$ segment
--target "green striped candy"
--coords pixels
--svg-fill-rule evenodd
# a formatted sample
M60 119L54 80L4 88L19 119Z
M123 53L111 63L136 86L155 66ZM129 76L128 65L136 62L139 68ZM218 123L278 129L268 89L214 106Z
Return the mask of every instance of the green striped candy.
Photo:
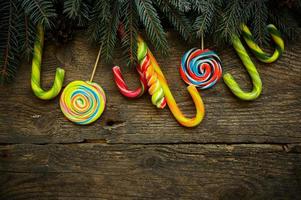
M52 99L58 95L61 89L63 84L65 71L63 69L59 68L56 69L56 73L54 82L51 88L47 91L46 91L42 89L40 84L41 66L42 53L43 49L44 37L44 32L43 27L40 23L37 27L37 37L35 41L34 47L34 51L32 63L31 85L33 91L36 96L41 99L46 100Z
M265 63L271 63L277 60L282 54L284 50L284 42L279 31L278 30L273 24L269 24L267 27L267 29L271 36L275 44L275 49L273 54L271 55L268 54L261 49L255 42L251 32L250 31L248 27L244 24L243 23L241 27L242 29L242 33L243 37L246 42L246 43L257 58L261 61Z
M261 93L262 89L262 82L259 74L256 68L256 67L247 53L238 36L234 36L232 40L233 46L235 49L238 55L242 61L248 72L252 80L253 86L253 87L252 91L248 92L243 91L235 80L232 75L228 73L224 74L223 79L226 84L236 96L243 100L253 100L257 98Z

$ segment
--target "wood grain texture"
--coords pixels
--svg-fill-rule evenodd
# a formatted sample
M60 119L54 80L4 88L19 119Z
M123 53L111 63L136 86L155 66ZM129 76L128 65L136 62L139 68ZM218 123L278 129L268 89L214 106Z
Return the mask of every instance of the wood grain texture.
M20 145L8 145L0 147L0 200L43 199L85 200L90 199L227 199L231 200L242 199L301 199L301 145L290 145L286 146L278 145L206 145L194 144L186 145L182 144L164 145L96 144L66 144L34 145L30 144Z
M160 110L156 109L151 103L149 94L137 100L128 100L119 93L113 81L113 76L111 70L114 64L125 65L119 57L121 49L116 52L114 62L110 64L100 63L94 81L100 84L105 89L108 100L106 111L96 123L88 126L78 126L66 120L59 109L58 98L51 101L43 101L36 98L30 89L30 64L25 64L21 66L14 84L0 88L0 143L68 143L98 140L109 143L246 143L301 143L301 100L301 57L301 43L297 42L287 47L283 56L274 64L263 64L258 62L253 57L263 82L263 92L258 100L251 102L244 102L234 97L222 80L214 88L204 91L200 91L206 108L206 115L204 120L198 127L191 129L181 127L175 120L168 109ZM66 71L66 79L64 85L74 80L87 80L90 76L98 48L90 46L84 37L79 34L71 44L60 47L47 43L45 47L45 52L43 58L42 71L43 84L45 88L51 86L53 80L56 66L62 66ZM166 58L155 55L169 83L171 89L178 103L185 114L189 116L194 116L193 103L187 92L185 83L181 79L178 72L178 68L182 54L191 47L177 39L177 35L169 34L168 39L170 46L170 57ZM211 47L219 52L225 72L231 72L246 91L251 88L249 77L232 48L222 50ZM123 68L124 75L129 85L133 87L138 85L137 74L134 69Z

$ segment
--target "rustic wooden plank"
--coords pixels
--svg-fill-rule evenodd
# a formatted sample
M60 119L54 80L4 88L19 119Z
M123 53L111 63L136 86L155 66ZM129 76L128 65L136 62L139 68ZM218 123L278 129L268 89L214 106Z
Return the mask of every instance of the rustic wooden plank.
M15 83L11 85L0 88L0 143L64 143L81 142L87 140L103 140L109 143L177 143L187 142L204 143L290 143L301 142L301 116L300 112L301 106L301 57L301 43L297 42L288 46L282 58L274 64L268 65L256 62L263 81L264 87L261 97L253 102L243 102L234 97L222 81L214 88L201 92L206 108L206 116L203 122L197 128L189 129L181 127L174 119L168 109L159 110L152 106L148 94L138 100L131 101L121 96L113 82L113 77L111 71L113 64L101 63L94 80L102 85L108 95L108 106L102 117L95 123L89 126L81 127L73 124L65 119L59 108L58 99L50 101L43 101L35 98L30 88L30 64L24 64L20 69ZM63 66L66 71L66 77L65 86L68 82L78 79L85 80L89 78L97 52L97 47L93 47L79 34L73 42L60 48L47 42L43 59L43 82L46 88L50 86L57 66ZM170 85L171 89L183 112L189 116L194 116L194 109L192 101L189 96L185 86L178 73L178 68L181 55L192 46L182 42L173 34L169 34L169 40L171 56L167 58L157 55L158 60ZM251 85L246 73L232 48L218 50L223 61L224 71L231 72L245 89L250 89ZM137 74L133 73L134 69L124 69L127 82L133 87L138 85ZM121 52L120 48L116 53L114 64L125 64L118 56Z
M301 177L301 145L284 146L280 145L206 145L193 144L187 145L180 144L168 145L142 145L116 144L112 145L87 143L82 144L18 145L0 146L0 200L37 199L79 199L83 200L90 199L232 199L300 199Z

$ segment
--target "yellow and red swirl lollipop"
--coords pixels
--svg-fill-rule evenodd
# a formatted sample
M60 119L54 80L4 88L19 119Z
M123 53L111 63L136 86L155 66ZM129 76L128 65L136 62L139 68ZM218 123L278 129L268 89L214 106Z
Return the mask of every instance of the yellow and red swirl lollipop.
M106 98L105 93L101 87L96 83L88 81L73 81L67 85L62 94L60 100L60 106L63 113L69 120L77 124L84 125L92 123L100 117L104 110L106 102Z

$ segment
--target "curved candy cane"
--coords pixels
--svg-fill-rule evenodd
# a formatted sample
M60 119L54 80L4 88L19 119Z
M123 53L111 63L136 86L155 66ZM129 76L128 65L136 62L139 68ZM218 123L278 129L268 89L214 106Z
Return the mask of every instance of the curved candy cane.
M51 88L47 91L43 90L40 85L41 65L42 54L44 41L44 32L43 27L40 23L37 27L37 37L35 41L34 48L34 53L32 63L31 85L33 91L36 96L41 99L46 100L52 99L58 95L61 89L63 84L65 71L63 69L59 68L56 69L56 73L54 82Z
M235 49L238 55L242 61L248 72L252 80L253 86L253 88L251 92L245 92L243 91L235 80L230 73L226 73L223 77L224 81L234 94L241 99L246 100L253 100L257 98L260 94L262 90L262 84L259 73L258 73L256 68L251 59L247 53L238 36L234 36L232 40L233 46Z
M267 29L275 43L275 47L276 47L274 52L271 56L266 53L256 44L251 32L250 31L248 27L244 24L242 26L242 33L243 37L246 42L246 43L257 58L261 61L265 63L271 63L277 60L282 54L284 50L284 42L279 31L278 30L273 24L269 24L267 27Z
M117 86L122 95L123 95L129 98L136 98L142 96L145 92L148 86L147 85L147 81L144 77L142 70L141 72L139 65L137 68L140 78L140 87L134 90L130 90L125 82L125 81L121 73L120 67L118 66L114 66L112 70L113 70L114 79Z
M196 113L195 117L191 118L186 118L180 110L170 90L166 80L156 60L150 50L147 48L147 50L150 60L151 64L153 67L155 73L163 90L167 104L169 107L172 113L178 122L182 125L188 127L193 127L198 125L203 119L205 112L204 105L200 95L198 91L194 85L188 85L187 89L193 100L196 108ZM138 47L143 44L147 47L147 46L140 36L138 39L139 44Z
M130 98L136 98L144 94L147 88L149 93L152 97L152 103L158 108L164 108L166 105L166 101L162 87L157 77L157 73L155 73L154 66L151 64L146 45L142 40L141 37L138 37L138 53L137 53L139 64L136 68L140 76L140 86L135 90L130 90L126 84L120 70L118 66L113 67L113 73L115 82L118 88L123 95Z
M133 90L130 90L127 85L122 75L121 70L119 66L114 66L112 70L113 71L114 79L115 83L119 90L122 95L127 97L130 98L137 98L143 95L146 91L148 87L147 81L140 66L138 65L136 68L136 69L139 74L140 85L137 89ZM118 34L120 38L126 37L125 36L124 24L123 26L122 22L119 26L118 30Z
M226 84L236 96L243 100L253 100L257 98L261 94L262 88L262 82L259 74L255 66L241 42L238 36L234 35L232 40L232 44L238 55L242 61L248 72L252 80L253 88L251 92L244 92L240 87L231 74L227 73L223 76L224 81ZM253 52L257 58L263 62L268 63L274 62L282 53L284 49L284 44L279 32L274 25L268 25L268 29L272 36L272 37L276 44L276 49L271 57L260 49L260 48L254 41L251 33L247 26L243 24L242 26L243 36L247 44Z
M157 62L152 53L148 48L146 44L140 36L138 38L138 60L140 65L137 68L140 75L140 79L141 85L141 90L130 91L124 81L122 77L120 72L119 67L114 67L113 71L115 79L116 84L122 94L128 97L136 97L141 95L142 88L146 88L143 82L143 85L141 79L144 78L146 81L149 93L152 97L152 103L159 108L163 108L168 105L172 113L178 122L182 125L188 127L193 127L198 125L202 120L204 116L205 111L203 102L195 86L191 85L187 87L188 91L193 99L196 109L196 115L192 118L188 118L183 115L178 106L170 90L166 80ZM135 94L136 95L130 95Z

